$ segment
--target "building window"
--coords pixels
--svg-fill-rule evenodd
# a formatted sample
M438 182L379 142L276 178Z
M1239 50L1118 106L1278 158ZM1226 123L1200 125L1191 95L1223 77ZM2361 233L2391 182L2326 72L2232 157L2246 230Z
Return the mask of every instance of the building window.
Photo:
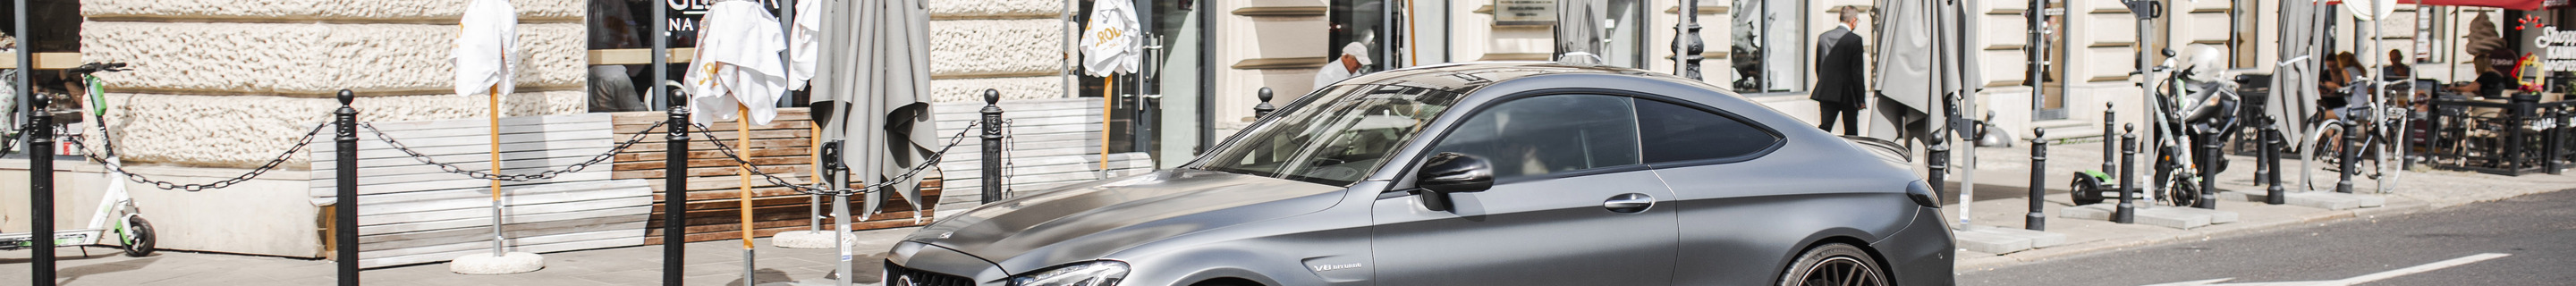
M1793 92L1806 90L1808 37L1804 24L1806 20L1805 1L1791 0L1734 0L1730 12L1728 56L1733 73L1720 85L1741 93Z

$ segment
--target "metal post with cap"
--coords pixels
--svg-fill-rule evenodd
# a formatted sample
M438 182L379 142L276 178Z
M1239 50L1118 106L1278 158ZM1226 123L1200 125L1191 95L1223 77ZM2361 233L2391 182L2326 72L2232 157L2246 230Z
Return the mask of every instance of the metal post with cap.
M2265 203L2271 205L2280 205L2286 203L2285 194L2285 187L2281 185L2281 163L2283 139L2277 128L2274 124L2276 120L2267 115L2260 118L2260 133L2263 138L2261 154L2264 160L2271 170L2261 178L2267 186Z
M2116 207L2113 220L2117 223L2126 224L2134 223L2136 206L2135 197L2139 190L2139 186L2135 179L2135 159L2138 149L2137 137L2135 133L2135 124L2124 125L2124 130L2120 136L2122 155L2119 164L2119 184L2120 199Z
M36 96L32 90L32 53L35 37L29 33L27 0L19 0L14 3L15 34L19 45L15 55L18 68L14 94L26 100L28 123L24 126L27 142L25 148L29 153L31 222L33 247L31 285L42 285L55 284L55 266L53 219L53 138L50 116L41 116L48 103L44 96Z
M1273 92L1271 88L1267 87L1263 87L1258 90L1257 95L1259 102L1254 108L1256 114L1255 121L1262 119L1266 119L1268 115L1277 109L1274 105L1269 102L1273 99Z
M357 112L352 106L354 96L350 90L343 89L336 94L340 106L335 112L335 197L333 227L334 231L337 278L338 286L359 286L359 251L357 198L358 193L358 139L355 128Z
M997 201L1002 194L1002 149L1003 129L1001 125L1003 110L998 106L999 94L996 89L986 89L983 94L983 100L988 104L979 111L982 116L981 152L982 151L980 187L981 203L991 203Z
M2047 141L2043 139L2045 135L2045 128L2033 128L2033 139L2031 139L2031 175L2029 187L2029 194L2026 198L2028 210L2025 216L2025 228L2034 231L2045 230L2045 216L2043 212L2043 200L2045 196Z

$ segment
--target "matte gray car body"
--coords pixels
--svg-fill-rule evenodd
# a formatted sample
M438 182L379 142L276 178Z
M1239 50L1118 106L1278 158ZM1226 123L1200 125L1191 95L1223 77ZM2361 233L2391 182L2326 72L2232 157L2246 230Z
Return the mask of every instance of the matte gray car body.
M1131 270L1119 285L1187 285L1214 280L1279 285L1772 285L1803 250L1825 243L1846 243L1867 249L1898 285L1951 285L1951 237L1937 211L1906 196L1907 187L1921 182L1900 164L1748 100L1687 79L1631 69L1517 62L1437 65L1382 72L1335 85L1410 85L1465 94L1421 131L1425 140L1410 140L1365 179L1339 186L1260 176L1181 168L1065 186L990 204L937 220L906 238L886 256L889 268L958 276L977 285L1006 285L1010 278L1073 263L1104 260L1127 262ZM1455 210L1427 211L1410 190L1412 173L1434 141L1482 106L1519 97L1569 92L1619 95L1686 103L1731 114L1781 136L1783 143L1750 158L1619 167L1582 176L1498 184L1489 192L1453 194ZM1601 210L1602 198L1630 193L1652 197L1653 206L1633 214ZM1517 213L1485 213L1502 207L1548 209ZM1308 97L1288 108L1310 104Z

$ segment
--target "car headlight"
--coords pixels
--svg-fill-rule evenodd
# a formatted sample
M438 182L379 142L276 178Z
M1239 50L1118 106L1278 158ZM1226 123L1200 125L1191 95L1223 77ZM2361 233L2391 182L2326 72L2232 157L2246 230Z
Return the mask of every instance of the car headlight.
M1102 260L1063 265L1052 269L1029 274L1011 277L1008 284L1012 286L1115 286L1129 271L1128 264L1118 261Z

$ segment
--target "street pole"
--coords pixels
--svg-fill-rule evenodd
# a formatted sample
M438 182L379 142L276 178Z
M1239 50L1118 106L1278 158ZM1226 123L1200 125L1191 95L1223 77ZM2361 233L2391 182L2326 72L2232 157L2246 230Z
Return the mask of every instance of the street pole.
M1673 46L1676 62L1676 74L1695 80L1702 80L1699 64L1704 58L1701 54L1704 50L1704 44L1699 34L1702 27L1698 24L1696 16L1698 0L1682 0L1680 5L1679 20L1675 28L1677 34Z
M334 229L337 281L340 286L355 286L360 284L359 269L358 210L358 153L356 129L356 110L351 107L354 97L350 90L345 89L338 91L337 98L341 105L335 112L335 180Z
M1004 111L998 106L999 95L997 89L987 89L983 94L983 99L988 104L979 111L982 115L981 154L980 194L982 198L980 203L988 204L999 200L1002 195L1002 150L1003 129L1000 125Z

